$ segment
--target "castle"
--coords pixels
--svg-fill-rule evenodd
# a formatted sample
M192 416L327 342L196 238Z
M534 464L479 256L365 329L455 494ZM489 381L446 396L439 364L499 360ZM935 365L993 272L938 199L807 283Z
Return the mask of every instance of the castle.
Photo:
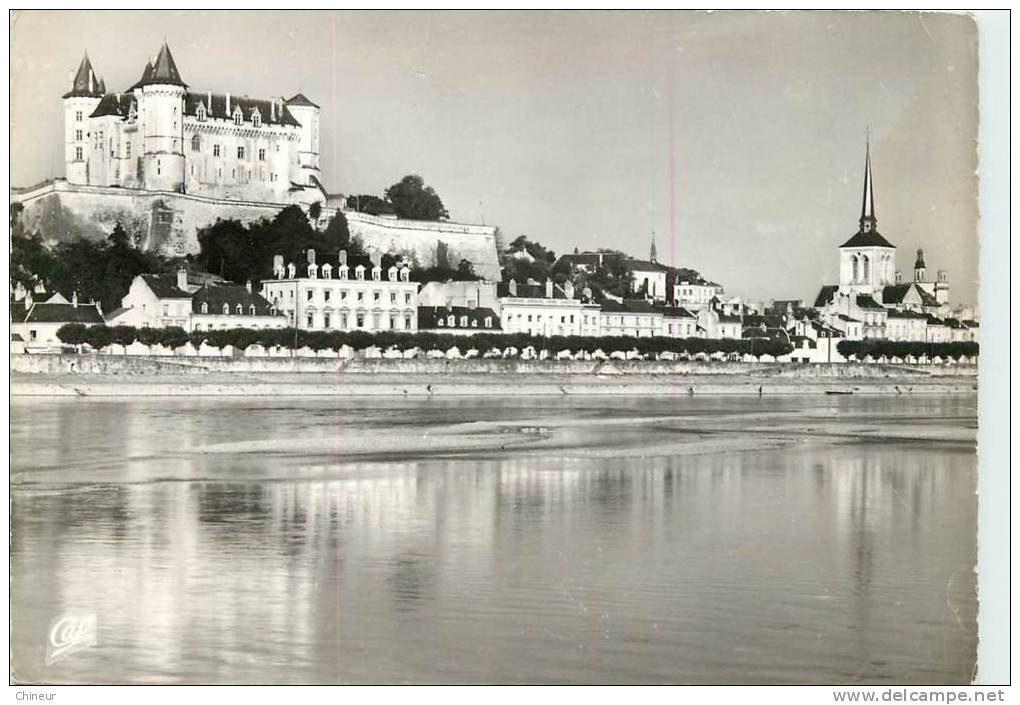
M182 78L166 42L155 57L147 62L140 79L124 92L108 92L85 54L69 92L63 95L66 175L68 183L184 193L217 198L275 203L300 202L293 194L308 190L325 197L319 170L319 107L300 93L287 100L280 98L259 99L222 93L191 91Z
M25 188L11 188L11 202L21 203L24 225L50 242L83 237L101 239L119 222L136 238L137 246L175 256L198 252L197 231L221 218L249 223L274 216L285 206L298 205L308 212L318 203L317 227L324 227L337 212L345 210L343 195L326 193L320 173L320 107L303 95L258 99L226 93L192 91L184 81L166 41L146 64L139 80L123 92L108 92L86 53L63 100L65 175ZM494 281L501 278L494 227L480 224L406 220L345 212L352 236L360 237L368 250L412 255L420 267L429 267L442 260L470 260L479 274Z

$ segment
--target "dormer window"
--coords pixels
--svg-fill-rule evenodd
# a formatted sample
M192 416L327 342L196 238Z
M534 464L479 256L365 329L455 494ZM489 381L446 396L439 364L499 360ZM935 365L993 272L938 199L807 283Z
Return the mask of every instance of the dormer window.
M203 302L201 305L201 313L206 314L208 314L209 310L209 307L207 302Z
M486 328L491 328L492 326L492 321L491 317L486 317L484 321L484 324Z
M238 126L242 125L244 121L243 113L240 107L238 106L233 113L234 124Z
M196 117L198 121L205 121L207 117L207 112L204 104L200 103L196 110Z
M257 108L253 108L251 113L251 117L253 126L257 128L261 126L262 119L260 113Z
M438 328L439 327L444 327L444 320L441 318L440 317L437 321Z
M197 152L201 151L201 140L200 136L196 134L192 138L191 143L191 147L192 151Z
M466 315L462 315L460 319L460 326L463 327L467 327L468 325L468 318Z
M456 323L456 317L453 315L449 315L448 318L448 325L451 327L455 327Z
M222 311L223 315L229 315L230 311L229 306L226 302L222 306Z

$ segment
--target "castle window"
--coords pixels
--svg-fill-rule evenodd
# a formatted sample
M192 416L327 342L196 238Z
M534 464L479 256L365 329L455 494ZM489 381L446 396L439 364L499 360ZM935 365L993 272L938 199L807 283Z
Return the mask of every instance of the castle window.
M206 121L206 110L204 105L200 104L196 111L196 116L199 121Z
M222 313L225 315L229 315L230 310L229 309L229 304L225 303L222 306Z
M259 161L265 161L265 149L259 149L258 153L258 157Z
M75 150L75 161L83 161L83 151L82 147L76 147Z
M201 140L199 135L193 135L191 142L191 150L197 152L201 150Z
M237 146L237 158L240 159L244 159L245 157L245 149L243 146L239 146L238 148Z
M252 118L253 126L257 128L261 126L261 116L257 109L253 109L252 114Z
M234 112L233 117L235 125L239 126L243 124L243 114L239 106Z
M131 157L131 148L132 146L130 142L127 142L125 146L126 150L126 158L130 159Z
M213 156L215 157L219 157L220 155L220 145L216 143L213 147Z
M77 122L81 122L83 117L83 113L80 111L76 111L75 116L75 121Z
M76 130L75 133L75 137L76 141L82 141L83 137L83 131L81 130Z

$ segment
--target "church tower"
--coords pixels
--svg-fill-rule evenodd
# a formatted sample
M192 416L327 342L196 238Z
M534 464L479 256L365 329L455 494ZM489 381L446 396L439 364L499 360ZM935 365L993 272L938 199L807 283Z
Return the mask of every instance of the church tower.
M65 135L65 175L68 182L75 184L88 184L89 117L97 107L105 91L102 79L97 76L86 52L73 80L71 90L63 95Z
M166 42L165 41L156 58L147 65L140 81L133 87L138 103L138 129L142 136L141 170L143 177L141 185L143 189L183 192L184 186L185 161L183 140L184 96L187 86L182 80Z
M650 250L650 261L657 264L657 251L654 232L653 230L652 235Z
M886 240L877 230L872 173L870 159L870 139L866 149L866 157L861 212L858 232L840 247L840 290L847 293L873 295L881 292L883 286L895 284L895 246Z
M918 247L914 268L914 282L924 282L926 277L926 268L923 255L923 250Z

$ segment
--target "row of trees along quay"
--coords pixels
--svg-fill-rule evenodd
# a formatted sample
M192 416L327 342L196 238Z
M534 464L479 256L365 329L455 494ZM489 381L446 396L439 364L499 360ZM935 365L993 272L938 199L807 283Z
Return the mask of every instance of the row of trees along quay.
M837 345L837 349L841 355L849 359L863 360L869 357L873 359L887 358L914 359L926 358L930 359L937 358L958 360L962 357L973 358L979 355L979 344L975 341L940 342L896 341L877 339L864 339L862 340L842 340Z
M125 346L138 342L144 345L175 349L190 343L197 348L204 344L216 348L232 347L238 351L252 347L341 351L344 346L359 352L373 347L383 350L447 351L456 346L460 350L475 349L481 352L531 349L556 354L564 351L593 353L632 352L651 357L667 352L679 355L748 354L758 359L766 355L777 357L790 353L793 346L783 341L764 339L723 339L604 336L598 337L564 336L540 337L520 333L512 334L480 333L464 336L425 332L306 331L291 328L275 329L255 329L241 328L187 332L180 328L135 328L128 326L85 326L81 324L66 324L58 330L57 336L65 344L101 350L115 344ZM890 344L886 348L883 341L845 341L876 343L866 351L855 349L860 358L922 356L958 359L977 356L979 346L972 342L962 343Z

